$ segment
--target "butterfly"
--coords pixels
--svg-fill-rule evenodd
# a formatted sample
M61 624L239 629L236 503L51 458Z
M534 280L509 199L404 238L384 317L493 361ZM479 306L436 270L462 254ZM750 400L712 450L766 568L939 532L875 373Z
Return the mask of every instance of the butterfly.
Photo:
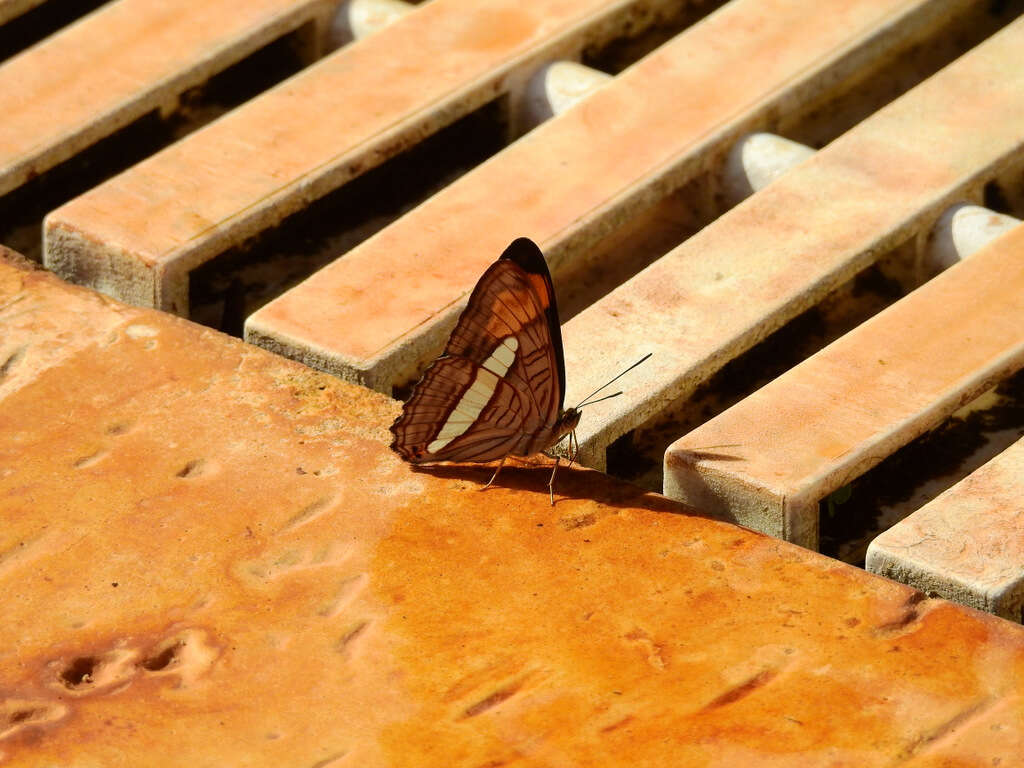
M484 462L502 459L488 486L493 482L508 456L528 456L547 450L569 435L571 446L580 417L579 408L564 409L565 375L562 342L554 290L547 264L538 246L528 238L520 238L511 243L478 281L442 355L427 368L390 430L395 437L390 447L409 463L444 461ZM557 458L548 487L552 505L554 476L560 462Z
M513 241L477 282L441 356L426 369L393 425L391 448L407 461L417 464L440 461L475 462L502 460L485 488L493 483L509 455L528 456L545 451L569 436L571 464L579 447L574 433L589 397L573 408L564 409L565 371L561 334L553 284L544 256L536 244L526 237ZM550 500L554 504L553 485L560 460L557 456L548 485Z

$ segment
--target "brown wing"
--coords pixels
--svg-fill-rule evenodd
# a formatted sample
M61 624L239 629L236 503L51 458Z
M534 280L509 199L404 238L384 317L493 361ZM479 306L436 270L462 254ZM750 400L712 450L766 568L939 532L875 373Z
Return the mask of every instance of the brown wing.
M532 242L524 238L515 241L480 278L442 356L429 367L393 426L393 449L409 461L487 461L513 454L526 455L546 448L552 441L561 410L564 387L564 366L552 283L542 254Z
M534 349L549 351L547 366L557 374L557 411L561 410L565 381L562 340L554 288L546 262L540 249L529 238L518 238L506 249L498 261L491 265L478 282L462 315L452 333L443 354L464 356L480 363L490 354L499 338L526 331Z
M475 381L481 367L467 358L443 356L431 365L405 405L403 413L391 428L395 436L391 447L409 461L416 463L432 461L488 461L504 457L515 451L522 438L522 421L523 405L519 393L509 385L498 379L493 394L482 408L476 410L483 399L474 397L469 403L463 400Z

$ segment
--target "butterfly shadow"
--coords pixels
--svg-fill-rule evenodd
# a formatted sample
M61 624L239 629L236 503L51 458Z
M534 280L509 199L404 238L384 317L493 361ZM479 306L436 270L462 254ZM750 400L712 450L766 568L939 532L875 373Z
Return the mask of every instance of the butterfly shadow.
M603 473L580 465L569 467L563 463L558 470L554 487L554 505L586 499L612 507L633 508L719 520L724 519L719 515L711 514ZM461 464L453 463L412 465L412 471L446 479L463 481L476 484L476 490L484 493L499 489L531 492L546 496L553 463L546 461L526 459L517 460L517 464L507 463L491 487L485 488L498 464Z
M531 463L529 459L517 459L514 465L511 460L506 463L496 480L488 488L488 484L497 468L497 462L483 464L446 462L442 463L413 465L409 468L416 474L426 474L445 479L465 481L478 485L477 491L482 491L501 488L528 491L547 490L547 485L551 472L552 465L536 461ZM560 485L568 471L564 463L559 469L555 480L556 502Z

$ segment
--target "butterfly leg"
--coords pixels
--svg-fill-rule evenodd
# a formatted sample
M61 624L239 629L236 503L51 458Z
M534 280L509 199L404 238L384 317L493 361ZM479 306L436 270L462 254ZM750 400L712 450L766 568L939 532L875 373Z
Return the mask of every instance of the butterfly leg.
M497 477L504 465L507 459L507 456L501 459L501 461L490 479L486 485L480 489L481 491L486 490L490 487Z
M548 486L551 505L554 506L553 487L555 478L560 461L560 458L556 456L555 458L555 462L549 482Z

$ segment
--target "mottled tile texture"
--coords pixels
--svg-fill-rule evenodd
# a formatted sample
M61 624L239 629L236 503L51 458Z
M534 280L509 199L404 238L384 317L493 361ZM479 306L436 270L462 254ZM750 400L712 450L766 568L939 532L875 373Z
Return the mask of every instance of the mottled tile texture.
M0 263L0 592L0 765L421 766L425 765L844 766L1012 765L1024 750L1024 629L942 601L768 537L709 519L585 469L562 473L555 507L548 505L544 468L506 468L499 488L480 493L489 469L453 467L416 473L385 447L396 403L179 319L118 304L15 263Z

